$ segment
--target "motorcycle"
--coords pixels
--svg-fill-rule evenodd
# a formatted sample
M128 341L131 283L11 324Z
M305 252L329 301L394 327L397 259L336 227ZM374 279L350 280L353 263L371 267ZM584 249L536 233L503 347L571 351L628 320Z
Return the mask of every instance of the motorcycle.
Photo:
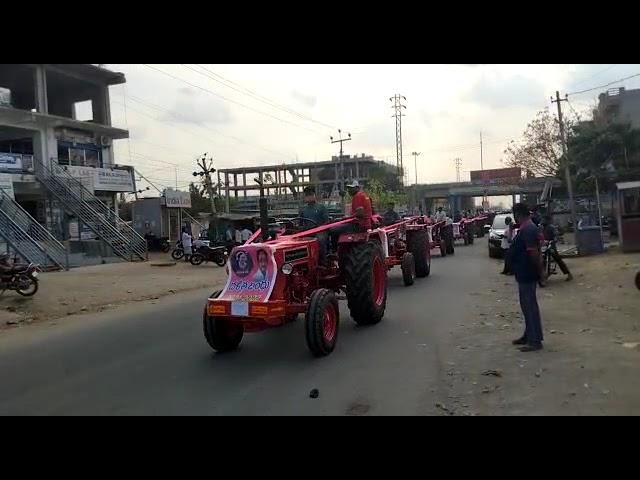
M19 294L26 297L33 296L38 290L38 283L39 267L35 264L31 263L27 265L16 264L4 267L0 274L0 294L7 290L15 291Z
M203 245L193 253L190 259L190 263L196 266L202 264L202 263L211 261L222 267L226 264L228 257L228 249L224 246L220 246L212 247Z
M177 240L173 250L171 254L171 257L175 260L180 260L184 255L184 251L181 240Z

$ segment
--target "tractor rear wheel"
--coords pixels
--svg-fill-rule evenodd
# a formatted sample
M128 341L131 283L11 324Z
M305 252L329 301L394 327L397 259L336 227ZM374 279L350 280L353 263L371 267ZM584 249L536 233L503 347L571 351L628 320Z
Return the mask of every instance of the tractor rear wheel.
M381 246L378 242L369 241L365 243L354 243L343 256L343 268L346 287L346 294L350 313L355 322L360 325L369 325L378 323L382 319L386 307L387 293L387 271Z
M446 253L449 255L454 255L455 252L454 241L452 237L448 237L446 241Z
M407 237L408 251L412 253L415 261L415 269L416 277L421 278L427 277L430 273L430 247L427 232L426 230L412 231Z
M339 309L338 302L333 292L327 289L318 289L313 292L310 298L309 304L305 320L305 330L307 346L314 356L319 357L329 355L334 349L337 341L339 322Z
M402 258L402 262L401 267L404 285L406 286L410 286L414 284L415 272L415 263L413 254L409 252L405 252Z
M244 330L242 324L233 324L224 318L218 317L212 317L208 315L206 305L203 314L203 327L204 335L211 348L221 353L231 351L236 349L240 343L243 337ZM219 290L213 292L209 298L216 298L220 295L221 291Z
M445 240L441 238L439 247L440 249L440 253L442 257L445 257L447 253L446 245L445 244Z

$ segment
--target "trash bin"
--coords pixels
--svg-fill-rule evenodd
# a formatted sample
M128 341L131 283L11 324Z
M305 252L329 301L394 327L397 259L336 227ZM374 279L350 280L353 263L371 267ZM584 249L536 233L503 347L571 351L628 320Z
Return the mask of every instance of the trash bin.
M604 251L604 246L602 240L600 228L599 226L585 226L577 230L575 236L577 249L579 255L587 255L603 253Z

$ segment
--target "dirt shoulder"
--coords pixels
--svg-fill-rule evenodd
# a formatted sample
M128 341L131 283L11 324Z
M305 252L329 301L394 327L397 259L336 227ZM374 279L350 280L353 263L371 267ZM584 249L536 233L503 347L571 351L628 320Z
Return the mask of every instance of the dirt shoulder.
M221 268L211 263L195 267L183 261L178 262L173 266L153 266L153 264L170 260L167 255L150 255L150 262L138 263L119 263L77 268L64 272L42 273L40 277L40 288L34 297L24 298L13 292L5 292L0 298L0 331L22 325L60 318L79 313L95 312L133 302L159 298L164 296L207 287L214 289L224 284L226 277L225 268Z
M613 250L601 256L567 259L567 263L575 278L574 282L565 282L561 274L553 276L547 287L538 291L545 338L545 349L541 352L521 353L510 342L524 332L514 278L498 275L500 263L496 261L496 269L479 282L488 287L469 293L475 299L476 311L451 329L458 346L450 355L447 374L448 393L439 401L443 414L472 415L636 415L640 414L640 376L636 373L640 359L640 293L634 285L635 273L640 270L640 254L626 254Z

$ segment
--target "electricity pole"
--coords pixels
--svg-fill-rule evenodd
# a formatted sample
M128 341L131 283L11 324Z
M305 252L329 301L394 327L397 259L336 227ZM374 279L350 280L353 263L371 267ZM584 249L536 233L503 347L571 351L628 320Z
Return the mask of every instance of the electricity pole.
M344 212L345 186L344 170L343 153L343 143L351 140L351 135L352 134L348 133L348 138L342 138L341 129L338 129L339 138L335 141L333 136L330 136L330 140L332 144L336 143L340 143L340 151L339 155L340 169L340 178L341 176L340 185L340 194L342 198L343 210Z
M455 158L454 161L456 168L456 181L459 182L461 181L460 173L460 169L462 161L460 158Z
M216 170L213 166L213 160L211 157L207 158L207 152L202 157L197 160L197 165L200 169L200 172L194 171L192 176L196 177L199 176L204 178L205 186L210 197L211 207L211 211L215 218L217 214L217 210L216 210L214 193L212 180L211 179L211 174L216 172Z
M404 114L402 114L402 108L406 109L406 106L402 104L402 100L406 101L406 97L399 94L396 94L388 100L393 102L394 115L391 117L396 119L396 151L397 173L401 186L403 183L404 172L403 165L402 142L402 134L401 119Z
M575 206L573 192L573 187L571 179L568 157L568 150L562 113L561 102L568 101L566 93L564 99L560 98L559 91L556 91L556 99L551 98L551 102L557 104L559 126L560 130L560 137L565 164L565 174L571 214L571 219L574 231L577 231L576 216Z
M415 152L416 151L412 152L412 154L414 157L415 178L415 183L416 187L418 183L417 164L417 156L418 156L422 153L420 152Z

